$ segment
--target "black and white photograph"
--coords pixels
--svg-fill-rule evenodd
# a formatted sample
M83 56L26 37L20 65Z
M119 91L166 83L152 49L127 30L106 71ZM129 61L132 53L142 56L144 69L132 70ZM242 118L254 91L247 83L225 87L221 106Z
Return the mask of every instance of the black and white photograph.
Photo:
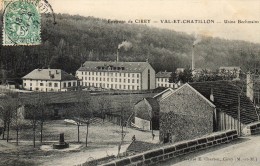
M260 166L260 0L254 0L49 0L0 0L0 7L0 134L0 166L172 166Z

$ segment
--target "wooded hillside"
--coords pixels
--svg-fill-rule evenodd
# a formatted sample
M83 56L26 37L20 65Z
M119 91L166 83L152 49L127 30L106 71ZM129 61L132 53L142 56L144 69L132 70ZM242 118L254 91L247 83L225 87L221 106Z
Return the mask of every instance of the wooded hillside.
M60 68L70 73L74 73L85 60L100 60L115 61L117 48L122 41L126 40L132 43L132 47L128 50L120 49L120 61L145 61L147 58L156 71L165 70L172 71L179 67L186 67L191 65L191 50L194 39L194 36L183 33L170 30L160 29L142 25L116 24L110 24L105 20L95 18L91 17L73 16L65 14L56 14L57 25L53 25L53 21L51 17L47 18L43 15L42 20L42 45L36 46L2 46L0 51L1 55L0 59L0 63L3 69L7 70L7 78L18 78L23 76L35 68L46 68L49 66L52 68ZM195 51L196 67L201 68L208 68L215 69L221 66L241 66L243 70L253 69L260 64L260 44L255 44L243 41L232 41L223 39L207 37L203 37L200 43L196 44ZM1 43L2 41L2 33L1 35ZM2 23L0 27L2 30Z

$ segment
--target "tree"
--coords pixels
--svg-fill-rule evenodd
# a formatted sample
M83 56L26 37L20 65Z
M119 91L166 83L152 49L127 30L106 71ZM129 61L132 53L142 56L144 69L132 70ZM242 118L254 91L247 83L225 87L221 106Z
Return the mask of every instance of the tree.
M118 146L118 155L117 155L119 158L120 154L121 146L122 146L124 139L126 135L126 132L124 132L124 125L126 125L125 116L125 108L123 104L120 105L121 119L121 138L120 142Z
M0 116L3 122L3 127L4 125L3 131L3 135L2 139L6 139L4 137L5 135L5 131L7 131L7 139L6 137L7 143L9 140L9 138L10 126L15 113L18 107L17 102L15 96L17 94L13 93L7 93L5 97L1 99L0 112Z
M103 121L103 123L105 119L105 115L108 113L110 113L111 107L111 100L108 98L103 96L99 96L98 101L98 107L99 105L98 109L100 110L100 114Z
M170 79L169 77L169 82L172 83L178 83L176 82L180 81L179 76L180 75L175 72L172 72L171 75Z
M75 108L74 119L76 122L78 134L78 144L80 141L80 125L84 124L83 123L87 124L86 142L86 148L88 144L88 132L90 123L92 118L93 118L93 114L92 107L90 101L89 95L88 93L83 91L79 89L77 92L77 103L75 104Z
M30 103L28 103L26 107L27 109L26 113L30 121L31 127L32 125L33 133L33 145L35 148L36 144L35 145L36 137L36 130L39 123L43 125L43 121L41 117L43 112L44 106L44 101L43 96L39 93L38 92L36 96L33 101L33 98Z
M189 82L193 82L193 78L191 77L193 77L191 69L185 69L184 71L179 74L179 80L183 82L184 83Z

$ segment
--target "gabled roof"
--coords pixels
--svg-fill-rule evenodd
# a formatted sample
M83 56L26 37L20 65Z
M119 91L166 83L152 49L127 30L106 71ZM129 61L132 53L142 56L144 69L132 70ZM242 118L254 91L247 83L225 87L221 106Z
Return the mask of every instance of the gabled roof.
M147 62L118 62L100 61L87 61L83 64L84 65L77 70L80 71L116 71L124 73L130 73L128 72L135 73L139 73L144 71L150 64Z
M163 71L165 72L161 71L155 74L157 75L154 77L159 78L170 78L172 73L173 72L169 72Z
M73 80L77 80L77 78L75 76L71 75L64 71L60 69L34 69L34 70L22 78L23 79L41 80L49 80L58 81Z
M34 104L39 98L44 100L49 104L57 104L70 103L74 103L79 102L79 97L77 96L81 95L81 97L87 100L91 99L90 98L90 93L86 91L79 91L81 92L75 91L68 91L66 92L40 92L24 93L20 93L19 96L23 105L27 105Z
M173 94L178 92L180 90L185 87L188 87L192 90L199 96L205 100L211 107L215 107L215 105L210 101L211 100L207 98L200 93L190 85L187 83L183 85L177 89L169 93L160 100L161 101L165 100L167 98Z
M241 122L245 124L247 124L258 120L253 103L248 99L238 86L234 85L231 81L213 81L211 82L202 82L190 83L190 85L206 98L210 101L210 97L211 91L213 92L214 100L214 102L212 102L216 107L218 109L222 111L236 119L237 119L238 115L239 95L240 97L240 108Z
M167 93L169 93L175 91L171 88L168 88L163 91L155 95L153 98L157 99L157 100L162 96Z

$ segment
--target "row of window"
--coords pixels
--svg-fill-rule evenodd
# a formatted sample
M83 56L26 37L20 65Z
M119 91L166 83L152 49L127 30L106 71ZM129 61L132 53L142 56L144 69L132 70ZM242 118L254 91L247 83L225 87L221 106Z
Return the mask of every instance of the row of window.
M101 87L102 88L118 89L129 90L139 90L139 86L123 85L112 84L98 83L86 83L85 81L85 86Z
M133 74L127 73L121 73L107 72L81 72L82 75L85 75L83 74L87 75L91 75L95 76L93 75L99 76L103 76L101 75L106 76L118 76L122 77L120 76L127 77L131 77L129 76L135 77L135 75L138 79L139 77L139 73L131 73Z
M120 79L122 78L116 79L118 78L103 78L103 80L100 76L100 78L96 77L97 78L91 77L85 77L85 81L89 80L90 81L100 81L104 80L102 81L113 82L117 82L122 83L120 82L126 83L126 80L127 80L128 83L131 83L129 82L134 83L139 83L139 79L132 79L132 82L131 79Z
M63 84L64 87L70 87L73 86L71 85L76 86L76 82L68 82L68 85L65 81ZM58 83L54 83L50 82L48 83L48 87L58 87ZM39 83L37 81L36 86L44 86L44 83L37 84ZM26 85L26 83L24 83L24 88ZM32 83L30 83L30 86L32 86Z
M156 78L157 81L165 82L169 82L169 78Z

